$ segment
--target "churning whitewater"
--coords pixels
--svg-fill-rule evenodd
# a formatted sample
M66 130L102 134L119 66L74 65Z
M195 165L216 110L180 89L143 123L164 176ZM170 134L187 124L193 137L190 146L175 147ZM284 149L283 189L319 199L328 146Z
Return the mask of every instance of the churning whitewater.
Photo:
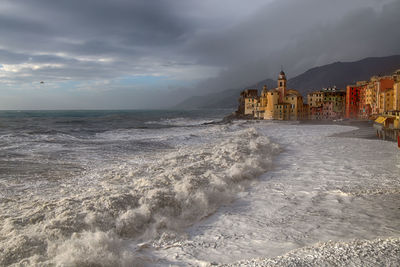
M0 265L26 264L31 265L49 264L72 265L99 264L107 266L124 265L142 265L152 260L141 251L143 247L159 246L183 234L186 227L214 212L221 205L234 199L236 192L243 190L247 181L255 178L270 168L273 155L279 152L279 147L252 127L244 127L240 124L222 125L204 125L203 121L187 118L160 119L159 123L153 121L145 122L134 128L104 129L87 134L93 127L87 126L76 133L63 129L62 133L57 125L65 121L64 116L55 121L45 116L46 124L41 128L23 132L6 132L1 136L3 153L3 166L21 168L9 171L3 169L1 184L1 252ZM85 118L75 123L80 126L94 118ZM142 125L159 125L147 129Z
M72 112L49 112L3 113L0 122L0 265L91 266L203 266L222 264L234 266L340 265L345 266L357 265L370 266L399 264L400 211L398 205L400 198L400 156L394 143L356 138L344 138L333 135L356 129L352 127L335 125L306 125L290 122L241 122L221 123L223 111L174 112L170 111L100 111Z

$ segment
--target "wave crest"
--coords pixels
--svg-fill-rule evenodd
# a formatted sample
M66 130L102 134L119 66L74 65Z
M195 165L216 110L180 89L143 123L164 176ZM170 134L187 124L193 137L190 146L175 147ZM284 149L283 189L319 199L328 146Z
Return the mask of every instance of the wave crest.
M192 146L181 147L169 153L158 153L145 161L135 161L131 164L124 163L98 169L92 176L98 178L86 184L87 188L79 190L72 184L70 190L77 190L74 195L45 203L34 212L46 214L46 218L26 226L24 230L19 232L16 228L21 226L14 225L15 232L21 234L35 233L35 237L41 240L41 244L46 247L48 258L44 260L43 255L37 256L35 250L27 251L11 261L6 257L1 256L0 263L7 265L28 260L32 264L45 263L65 265L88 265L92 264L111 265L133 265L150 260L140 253L141 243L152 244L173 238L185 227L213 213L219 206L232 200L237 192L245 186L247 181L256 177L269 169L273 155L279 151L279 147L252 128L220 135L214 142ZM8 246L18 246L18 242ZM25 217L32 215L27 213Z

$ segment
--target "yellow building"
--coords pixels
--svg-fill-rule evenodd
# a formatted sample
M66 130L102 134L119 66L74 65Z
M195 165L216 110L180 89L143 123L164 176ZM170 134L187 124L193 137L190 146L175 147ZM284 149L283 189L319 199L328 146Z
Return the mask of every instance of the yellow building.
M267 104L265 108L264 119L267 120L273 120L275 117L276 111L275 113L276 107L274 107L278 104L279 100L279 93L276 91L275 90L267 92Z
M256 89L246 89L240 93L238 110L236 112L241 115L253 115L254 113L255 106L258 99L258 90Z
M321 107L324 99L324 95L323 92L319 91L314 91L316 92L309 93L307 96L307 101L309 105L309 108L316 107Z
M264 119L265 115L266 108L268 99L267 94L268 92L267 87L268 86L264 85L256 107L255 116L258 119Z
M299 92L295 90L287 90L287 81L285 73L281 71L278 77L278 87L273 90L264 92L264 96L266 92L266 105L264 115L264 119L269 120L297 120L305 118L305 113L304 108L303 99Z
M290 105L289 110L289 120L292 120L303 119L303 101L302 97L298 91L294 90L288 90L284 98L284 103L288 103Z
M268 91L267 87L265 84L259 97L257 89L248 89L241 92L239 100L239 106L236 114L251 116L257 119L274 120L298 120L307 118L308 110L308 105L303 103L303 99L299 92L295 90L288 90L286 77L284 72L281 71L278 78L278 85L275 89Z
M393 110L400 111L400 81L396 83L395 83L393 87L393 95L394 93L393 102Z
M377 87L376 87L374 82L369 82L371 83L368 83L365 90L366 90L365 95L365 103L366 105L370 105L370 106L373 110L376 105L377 99Z
M279 103L274 106L274 119L277 120L290 120L290 104L286 103Z
M393 77L389 76L384 76L386 77L380 77L378 81L376 82L375 83L377 87L377 114L381 114L387 111L393 110L394 92L393 88L394 86L394 81Z
M267 105L267 94L268 92L267 87L265 84L263 87L262 93L261 91L260 102L261 108L262 106L264 111Z
M257 97L246 97L244 100L245 104L244 115L255 115L256 107L257 107L258 99Z

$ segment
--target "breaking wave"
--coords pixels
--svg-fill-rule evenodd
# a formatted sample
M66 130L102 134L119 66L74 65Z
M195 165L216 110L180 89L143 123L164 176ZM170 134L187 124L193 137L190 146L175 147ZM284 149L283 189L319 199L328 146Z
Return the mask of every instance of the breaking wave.
M38 188L36 192L27 192L25 199L0 198L1 209L9 212L1 224L0 265L33 265L50 264L72 266L114 265L125 266L140 265L151 263L152 259L143 252L143 248L173 239L182 234L182 229L211 214L221 205L232 200L237 192L246 186L246 182L258 176L270 168L272 157L280 151L278 146L252 128L222 134L212 142L180 147L139 157L133 157L122 163L96 167L84 173L83 177L64 180L54 186Z
M164 120L156 121L149 121L144 124L154 124L172 126L179 126L183 127L192 126L197 126L201 125L208 124L215 122L214 120L210 120L198 119L189 118L177 117L179 118L162 119Z

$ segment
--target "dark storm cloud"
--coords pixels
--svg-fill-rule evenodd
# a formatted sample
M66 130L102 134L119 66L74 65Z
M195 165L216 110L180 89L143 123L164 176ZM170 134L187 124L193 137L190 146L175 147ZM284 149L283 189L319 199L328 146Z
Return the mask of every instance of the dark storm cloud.
M150 45L173 43L190 25L190 21L184 21L166 1L108 1L103 0L93 1L62 0L58 1L39 0L35 1L18 1L10 1L19 15L15 17L2 15L1 23L8 27L2 27L1 33L16 32L21 35L36 33L39 37L50 40L59 37L70 38L74 40L110 40L113 36L115 41L125 43L129 45L143 44Z
M190 21L179 15L176 10L166 1L78 1L74 0L62 1L54 1L40 0L38 1L8 1L9 8L0 14L0 29L2 54L3 64L12 63L20 63L24 58L27 63L38 62L46 57L53 63L74 64L65 67L71 75L69 68L78 68L79 78L84 75L82 65L87 65L87 62L79 63L82 58L86 60L93 59L94 68L87 68L89 78L93 78L92 74L96 73L100 79L111 75L106 74L113 68L113 74L117 74L119 69L123 74L135 64L140 65L143 58L151 57L155 58L159 57L161 61L172 56L170 47L178 44L185 33L190 32ZM96 62L97 58L111 58L113 62L108 64ZM122 64L128 61L132 64ZM65 71L64 67L60 71Z
M313 67L338 61L348 61L357 60L371 56L385 56L395 54L400 54L400 31L396 30L400 22L400 1L324 1L316 0L292 1L278 1L257 12L254 16L223 33L199 36L193 41L188 53L197 53L202 64L217 64L225 68L218 77L205 80L198 86L210 90L217 90L221 88L235 88L252 84L266 78L275 78L282 64L291 77Z
M121 97L121 103L125 103L128 88L115 85L111 80L127 76L146 75L164 76L173 80L203 79L196 87L172 91L163 87L146 92L146 87L131 88L136 97L131 103L145 106L154 102L152 98L158 94L161 101L155 104L170 103L187 95L244 86L269 77L274 78L282 64L290 78L309 68L339 60L355 60L370 56L383 56L400 53L400 33L397 29L400 24L400 1L394 0L318 0L250 1L228 0L215 1L209 0L198 1L160 0L153 1L103 0L92 1L72 0L4 0L0 6L0 82L11 84L35 82L43 79L54 82L79 81L85 87L85 81L99 81L112 94L112 89L116 92L113 97L116 104ZM99 103L106 102L100 99L110 95L96 96Z
M24 54L11 52L4 49L0 49L0 64L15 64L22 63L28 60L29 58L29 56Z

